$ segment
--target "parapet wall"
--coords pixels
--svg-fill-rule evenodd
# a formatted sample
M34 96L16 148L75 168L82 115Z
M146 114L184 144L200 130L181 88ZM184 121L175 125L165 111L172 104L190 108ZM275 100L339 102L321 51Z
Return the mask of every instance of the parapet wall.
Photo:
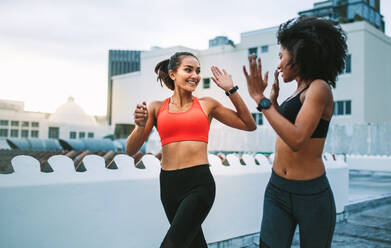
M103 158L97 155L89 155L82 159L87 172L76 172L73 161L64 155L56 155L49 158L48 162L53 169L52 173L41 173L39 161L29 156L20 155L12 158L13 174L0 174L1 219L0 226L0 247L15 248L25 247L58 248L114 247L118 248L127 247L158 247L169 227L160 199L159 181L160 161L152 155L145 155L142 159L145 169L135 168L133 158L122 153L113 157L118 169L107 169ZM260 228L264 193L271 171L271 166L267 158L259 154L255 156L243 155L241 161L234 153L226 156L229 166L225 166L217 156L209 154L209 160L216 184L216 198L211 211L203 225L204 232L208 243L212 243L258 232ZM348 201L348 170L346 162L325 158L326 172L333 190L336 203L337 213L342 213Z
M389 156L375 156L361 155L357 155L351 154L353 155L347 155L346 158L349 169L354 170L363 170L376 171L391 172L391 157Z

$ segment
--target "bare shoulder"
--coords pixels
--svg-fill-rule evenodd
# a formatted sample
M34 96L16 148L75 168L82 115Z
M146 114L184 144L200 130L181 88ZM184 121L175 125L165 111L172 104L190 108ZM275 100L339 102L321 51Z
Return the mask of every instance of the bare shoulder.
M148 107L153 108L160 108L160 107L163 103L165 101L153 101L149 103Z
M309 90L317 92L317 91L324 92L331 92L331 88L327 82L321 79L315 79L310 85Z
M310 85L306 94L306 97L315 97L327 100L328 99L332 96L332 93L331 88L327 82L321 79L315 79Z
M155 113L155 115L159 112L160 108L162 105L164 101L153 101L149 103L147 109L148 107L148 111L150 111L154 113Z
M207 96L205 97L199 98L200 103L201 103L209 107L214 107L220 104L217 100L212 97Z

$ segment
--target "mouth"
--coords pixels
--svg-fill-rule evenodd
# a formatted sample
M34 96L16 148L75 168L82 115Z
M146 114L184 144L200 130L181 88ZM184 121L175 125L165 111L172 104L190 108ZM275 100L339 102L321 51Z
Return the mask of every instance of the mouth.
M186 80L186 83L193 87L196 87L198 83L198 82L190 80Z

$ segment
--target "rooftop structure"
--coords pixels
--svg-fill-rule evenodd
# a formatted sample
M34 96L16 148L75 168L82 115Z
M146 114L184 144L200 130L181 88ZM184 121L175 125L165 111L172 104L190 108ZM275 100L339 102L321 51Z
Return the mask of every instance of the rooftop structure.
M383 17L380 13L380 0L327 0L329 1L316 2L313 9L302 11L299 12L299 15L305 15L329 18L335 21L342 23L348 23L352 22L365 20L376 28L383 32L385 29L385 25Z

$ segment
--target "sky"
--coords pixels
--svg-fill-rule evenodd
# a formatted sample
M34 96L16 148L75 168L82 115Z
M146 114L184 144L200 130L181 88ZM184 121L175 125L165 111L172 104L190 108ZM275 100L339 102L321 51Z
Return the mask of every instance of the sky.
M0 68L0 99L24 101L26 111L53 112L71 96L89 115L106 115L107 91L108 49L149 50L152 46L167 47L179 45L197 49L208 49L208 40L220 35L227 36L236 43L240 43L240 33L275 26L291 18L296 17L299 11L313 8L314 0L213 0L184 1L180 0L111 0L0 0L0 54L2 62ZM386 35L391 36L391 0L381 0L381 12L386 23Z

